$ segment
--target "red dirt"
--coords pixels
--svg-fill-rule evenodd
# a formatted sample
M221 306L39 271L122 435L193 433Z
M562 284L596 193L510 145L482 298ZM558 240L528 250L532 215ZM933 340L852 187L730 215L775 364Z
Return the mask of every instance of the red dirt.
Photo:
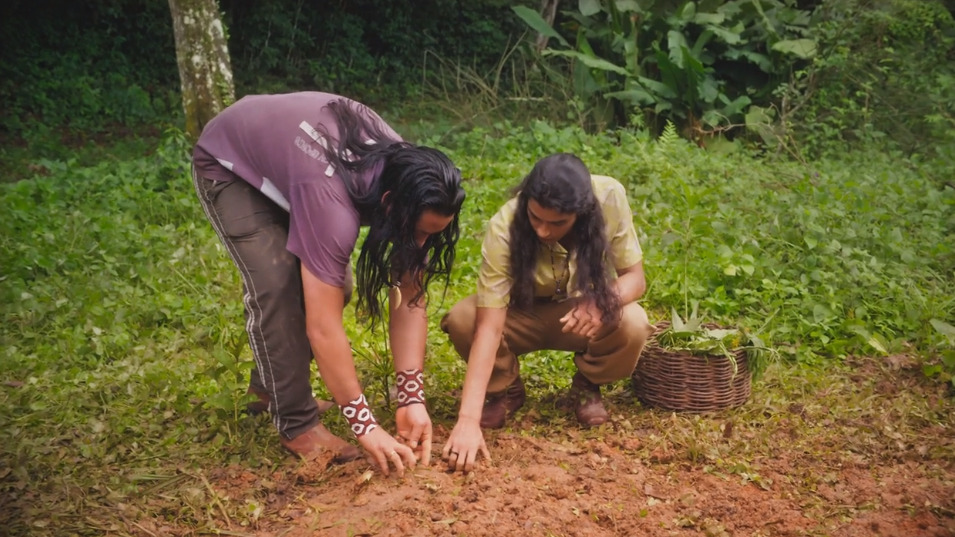
M274 514L251 534L261 536L451 536L548 535L561 536L661 536L704 535L709 537L826 535L851 537L880 535L906 537L955 535L952 467L939 477L940 468L907 461L876 467L845 461L835 469L820 461L819 473L837 471L810 494L789 479L792 461L785 457L761 462L762 485L740 476L708 472L705 465L641 461L631 448L639 446L639 440L631 437L612 439L587 438L571 429L559 437L547 440L508 432L489 435L494 462L469 475L447 473L441 466L420 467L403 478L381 476L364 460L324 471L305 466L278 475L265 494L266 509ZM254 475L235 469L212 477L221 494L243 494L242 490L263 485Z
M384 477L363 460L325 470L309 465L278 473L262 497L273 516L259 521L253 536L453 536L539 535L544 536L662 536L703 535L708 537L820 535L854 537L881 535L906 537L955 535L955 505L952 460L944 467L907 460L871 465L863 458L841 453L813 463L823 478L811 486L791 477L805 472L792 467L809 461L782 453L776 458L760 461L759 478L713 471L705 464L671 461L665 452L641 461L639 438L629 435L595 438L573 429L549 439L533 438L516 431L488 434L493 461L467 476L445 472L441 464L418 468L404 477ZM254 475L235 470L215 474L213 483L221 494L236 496L263 485Z
M236 466L208 471L208 482L218 497L249 504L249 515L242 521L235 514L207 522L227 534L269 537L342 536L646 536L767 537L804 536L851 537L955 537L955 439L951 395L918 379L918 374L868 366L827 392L812 393L778 411L770 386L756 395L744 410L696 416L642 408L624 388L607 397L613 422L593 430L582 430L560 413L548 415L548 401L530 401L508 429L486 433L493 464L482 461L472 474L448 473L440 462L400 476L385 477L364 460L328 467L285 460L271 470ZM834 416L830 396L845 401L845 393L875 385L878 394L860 400L869 407L848 420L849 411ZM154 519L136 523L147 534L194 534L195 529L174 528ZM898 411L942 417L917 420L904 439L892 428L909 417L892 414ZM438 424L433 452L439 454L451 424ZM917 404L899 407L899 399L921 389Z

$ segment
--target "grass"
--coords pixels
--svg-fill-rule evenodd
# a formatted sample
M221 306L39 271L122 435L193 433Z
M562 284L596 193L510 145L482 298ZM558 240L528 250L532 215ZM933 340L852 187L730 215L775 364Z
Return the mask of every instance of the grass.
M4 172L0 177L0 183L9 183L50 174L49 166L58 162L71 162L84 167L94 166L105 161L115 162L138 156L147 156L153 153L161 140L162 132L153 125L145 125L134 129L123 126L113 126L95 134L73 133L63 135L38 122L23 139L0 135L0 163Z
M952 323L955 282L952 277L953 194L924 180L931 166L868 153L804 167L737 150L726 154L708 153L667 135L655 141L641 131L594 135L537 122L526 128L502 122L430 140L445 147L466 174L468 194L454 276L444 301L434 300L429 344L428 391L433 418L443 427L452 426L464 367L436 325L442 311L474 289L483 225L535 160L553 151L575 151L598 173L614 175L627 185L644 249L650 287L645 304L656 321L695 299L709 318L757 332L781 354L755 383L753 401L739 410L711 415L684 415L640 409L622 380L609 391L619 431L643 439L637 452L662 472L681 463L700 464L709 472L770 486L763 474L768 460L785 452L794 462L791 479L808 492L854 452L878 460L914 459L949 464L954 460L951 370L942 369L929 378L921 368L938 364L952 344L931 327L931 319ZM276 514L264 509L263 490L319 484L330 476L294 474L266 419L243 416L245 377L249 368L237 275L196 204L186 172L187 147L169 132L149 155L85 163L72 159L44 160L42 173L0 190L5 213L0 222L0 344L0 522L11 535L148 535L145 520L200 533L235 524L252 525ZM558 399L570 381L569 361L549 353L535 353L524 360L525 377L541 418L523 434L545 436L568 425ZM389 353L379 334L368 334L349 317L347 327L370 398L387 426L386 382L380 373ZM227 496L209 484L224 471L244 475L257 486ZM327 426L347 437L343 419L330 415ZM317 393L328 395L318 378L313 380Z

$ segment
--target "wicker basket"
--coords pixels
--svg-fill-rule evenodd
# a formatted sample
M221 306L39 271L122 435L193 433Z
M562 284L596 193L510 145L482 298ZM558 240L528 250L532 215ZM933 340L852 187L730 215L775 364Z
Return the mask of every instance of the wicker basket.
M657 344L656 338L652 337L645 348L632 375L632 383L637 398L646 405L670 410L698 412L720 410L742 406L748 399L751 392L751 375L745 350L740 349L734 352L737 364L735 374L733 364L723 355L695 355L688 352L664 349ZM656 326L654 336L666 328L670 323L662 322ZM717 328L714 324L708 328Z

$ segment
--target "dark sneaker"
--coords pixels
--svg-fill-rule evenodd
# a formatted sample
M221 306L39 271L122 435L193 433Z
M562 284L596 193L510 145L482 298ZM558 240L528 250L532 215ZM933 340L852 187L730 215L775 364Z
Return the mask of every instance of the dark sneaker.
M280 437L283 447L302 459L315 459L331 454L331 462L337 464L357 459L360 455L360 451L357 447L334 435L321 424L319 424L291 440Z
M591 382L578 371L573 378L570 394L573 402L576 417L580 424L587 428L601 425L609 421L609 415L603 405L599 386Z
M521 378L519 377L506 389L500 393L487 395L480 422L481 427L487 429L498 429L504 426L507 416L515 412L522 407L526 399L526 392Z

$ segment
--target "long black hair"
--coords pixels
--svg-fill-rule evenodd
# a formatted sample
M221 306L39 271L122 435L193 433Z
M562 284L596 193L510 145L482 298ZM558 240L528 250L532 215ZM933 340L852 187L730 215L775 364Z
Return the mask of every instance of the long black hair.
M388 134L381 119L366 107L353 101L342 99L327 104L338 127L338 137L329 136L327 129L319 127L330 141L327 157L343 180L362 221L370 226L356 265L356 309L360 318L370 319L372 329L383 319L383 290L396 285L401 274L410 272L414 281L422 282L416 292L403 298L416 305L427 292L428 284L437 276L443 276L446 290L455 254L455 247L459 234L459 213L465 198L460 172L445 154L436 149L406 143ZM454 218L442 232L430 236L421 248L415 242L416 224L425 210ZM378 170L366 188L358 179L370 170Z
M575 214L577 218L569 233L573 235L567 256L576 255L576 288L584 298L592 298L601 312L605 324L618 320L621 309L620 299L615 291L606 264L609 258L609 245L603 213L594 193L589 170L579 158L569 153L559 153L540 159L515 190L518 199L516 211L510 227L510 252L512 284L510 295L510 306L528 310L533 304L533 281L541 243L528 218L528 201L533 199L544 208L567 214Z

